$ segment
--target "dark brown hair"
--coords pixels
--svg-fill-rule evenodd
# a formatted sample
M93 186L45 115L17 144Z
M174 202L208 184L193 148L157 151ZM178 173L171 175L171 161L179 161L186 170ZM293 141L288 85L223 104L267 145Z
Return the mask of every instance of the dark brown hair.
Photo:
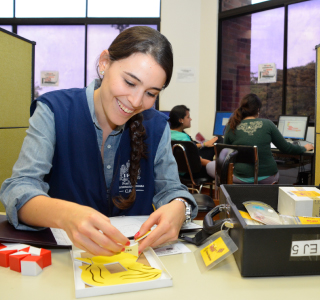
M172 76L173 64L173 56L171 44L161 33L147 26L135 26L125 30L119 34L111 44L108 50L109 52L109 59L112 61L116 61L127 58L135 53L139 53L148 54L152 56L158 64L162 67L166 74L166 80L163 88L166 88L169 84ZM120 209L127 209L134 203L136 196L136 190L135 188L140 168L140 161L142 157L147 158L147 146L144 141L146 137L146 132L142 123L143 119L142 112L129 119L128 124L130 129L131 145L131 149L129 173L130 182L132 186L132 191L126 200L120 195L112 198L114 205ZM98 72L99 77L101 78Z
M260 109L262 105L262 103L258 96L252 93L245 96L244 96L240 102L240 105L238 109L236 109L232 116L230 118L227 125L229 125L230 130L234 132L236 128L240 123L241 121L247 117L254 116L258 115Z
M169 118L170 128L173 129L179 128L181 126L180 119L184 119L187 113L187 111L190 111L190 109L184 105L178 105L174 107L173 107L171 111L170 110Z

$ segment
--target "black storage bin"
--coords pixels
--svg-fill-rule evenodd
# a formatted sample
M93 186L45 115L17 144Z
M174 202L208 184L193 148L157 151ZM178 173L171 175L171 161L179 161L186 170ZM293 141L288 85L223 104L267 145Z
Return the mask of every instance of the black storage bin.
M320 225L253 225L247 226L244 220L240 215L239 210L247 211L242 203L249 200L255 200L264 202L270 205L277 211L278 193L279 185L221 185L220 196L220 204L226 204L226 211L220 212L220 218L231 218L235 226L230 231L230 236L239 248L234 254L237 265L242 276L246 277L269 276L320 275L320 249L312 242L313 252L317 251L317 255L312 255L295 257L291 252L292 241L305 241L302 243L308 243L311 241L320 242Z

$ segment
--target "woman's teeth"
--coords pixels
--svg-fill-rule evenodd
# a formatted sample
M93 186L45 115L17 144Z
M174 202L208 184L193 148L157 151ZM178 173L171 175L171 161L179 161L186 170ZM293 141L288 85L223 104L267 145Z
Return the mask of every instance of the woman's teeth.
M134 111L135 110L131 110L122 105L122 103L121 102L117 100L119 107L125 112L129 114L133 113Z

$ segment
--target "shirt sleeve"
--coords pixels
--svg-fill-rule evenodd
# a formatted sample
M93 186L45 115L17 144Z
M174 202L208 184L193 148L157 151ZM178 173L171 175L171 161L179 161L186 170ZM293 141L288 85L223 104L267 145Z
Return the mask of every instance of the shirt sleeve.
M288 154L301 154L305 152L306 150L306 148L302 146L298 145L294 145L286 141L276 126L270 121L271 132L271 136L272 142L281 152Z
M29 121L29 127L26 132L27 134L23 142L22 148L20 152L19 157L13 168L12 176L3 182L0 192L0 198L6 209L7 219L15 228L25 230L37 230L42 228L28 226L19 223L18 216L19 209L32 198L39 195L43 195L49 197L47 193L49 189L49 185L44 180L44 176L49 173L52 166L52 161L55 145L55 129L54 116L48 106L38 101L36 109Z
M159 144L156 155L154 164L155 182L155 195L153 199L153 203L156 209L163 205L168 203L175 198L179 197L187 199L192 203L192 219L197 216L198 210L196 202L194 198L185 185L181 184L178 173L177 165L174 157L172 153L171 144L170 131L168 123Z

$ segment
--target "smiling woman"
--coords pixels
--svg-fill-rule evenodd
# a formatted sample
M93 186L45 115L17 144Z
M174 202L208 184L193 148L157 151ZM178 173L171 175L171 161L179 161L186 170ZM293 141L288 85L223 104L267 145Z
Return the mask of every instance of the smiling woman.
M190 203L192 207L192 218L197 215L197 207L194 199L185 186L180 183L176 164L170 146L170 131L166 117L152 108L157 96L162 89L168 86L172 75L173 59L171 44L160 32L145 26L136 26L125 30L115 39L108 49L101 53L98 68L101 78L93 81L87 88L55 91L44 94L32 103L30 125L19 158L14 167L12 176L3 183L0 193L0 198L6 208L8 220L18 229L38 230L42 227L63 228L67 233L74 245L95 255L112 255L124 250L124 246L131 242L112 226L108 217L123 215L151 215L134 237L143 236L154 224L159 225L141 243L139 247L140 253L148 246L156 246L165 242L177 239L180 228L184 221L190 220Z

